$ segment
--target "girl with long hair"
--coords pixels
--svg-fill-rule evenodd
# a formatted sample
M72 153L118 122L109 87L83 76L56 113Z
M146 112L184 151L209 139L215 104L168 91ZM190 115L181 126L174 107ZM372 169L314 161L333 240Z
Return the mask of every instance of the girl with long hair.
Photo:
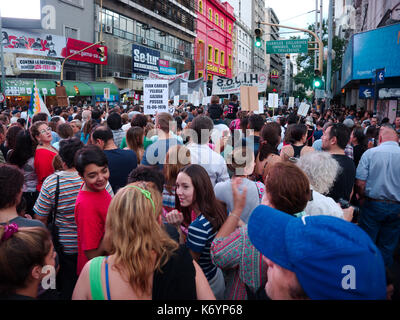
M215 299L203 273L198 265L192 258L184 246L180 246L170 238L163 228L161 220L162 200L161 193L147 183L141 182L136 182L121 188L112 200L107 213L105 239L110 255L106 257L98 257L91 260L86 264L79 278L73 294L73 299L78 300L150 300L211 299Z
M18 133L16 140L17 147L10 153L9 159L9 163L17 166L22 169L24 174L23 197L25 199L26 207L26 213L31 215L32 217L34 216L33 207L37 198L39 193L36 189L37 183L38 183L37 176L35 172L34 161L34 152L35 154L34 142L29 131L27 130L23 130Z
M226 218L226 211L222 203L216 198L211 181L207 172L202 166L193 164L182 168L177 177L176 184L176 206L177 210L171 211L167 216L167 222L178 227L178 230L181 234L181 241L183 241L183 234L180 225L189 225L186 244L192 256L199 264L204 272L211 287L217 299L222 299L224 294L225 286L222 271L212 263L210 255L210 246L213 239L224 222ZM196 219L192 221L192 212L195 213Z
M127 148L124 149L129 149L135 152L138 162L139 165L143 157L144 151L144 129L140 127L134 126L136 127L130 127L126 134L126 138Z
M279 124L275 122L269 122L264 125L261 131L260 136L260 144L259 151L256 158L256 163L254 171L254 175L256 180L263 183L269 169L272 165L280 160L279 154L277 148L280 143L281 137L281 128Z

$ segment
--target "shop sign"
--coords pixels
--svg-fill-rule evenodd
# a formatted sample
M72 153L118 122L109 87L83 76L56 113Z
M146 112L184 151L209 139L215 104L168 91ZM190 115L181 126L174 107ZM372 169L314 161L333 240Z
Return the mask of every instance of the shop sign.
M132 45L133 63L133 72L147 73L150 71L159 72L159 69L158 65L160 57L160 51L155 50L145 47L134 44Z
M107 65L107 47L100 45L96 45L70 58L72 60L86 62L96 64ZM93 44L91 43L82 41L70 38L67 38L67 45L66 56L68 56L78 52L83 49ZM101 47L104 47L105 60L101 62L97 49Z
M60 73L61 71L61 65L60 61L43 59L21 58L16 58L16 61L17 67L21 72L30 73L34 72L47 73Z

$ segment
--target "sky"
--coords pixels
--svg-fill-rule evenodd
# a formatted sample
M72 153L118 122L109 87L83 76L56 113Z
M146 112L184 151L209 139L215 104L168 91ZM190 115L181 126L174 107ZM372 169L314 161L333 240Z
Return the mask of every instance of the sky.
M315 11L308 13L306 13L312 10L315 10L316 6L316 0L265 0L265 6L273 9L279 20L281 25L284 25L306 29L307 29L308 25L315 22ZM326 19L328 18L329 5L329 0L318 0L318 9L319 11L320 2L323 1L323 18ZM281 34L281 37L285 38L289 38L291 36L299 36L304 37L304 33L292 33L290 34ZM290 32L291 30L281 28L280 32Z
M40 0L0 0L0 8L2 17L15 18L41 19Z

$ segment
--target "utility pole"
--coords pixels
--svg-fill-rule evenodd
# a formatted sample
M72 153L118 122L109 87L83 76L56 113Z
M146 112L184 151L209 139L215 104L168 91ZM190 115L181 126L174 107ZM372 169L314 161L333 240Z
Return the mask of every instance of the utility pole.
M2 22L2 19L1 12L0 10L0 35L1 39L0 43L1 67L1 74L2 72L1 81L1 93L3 94L4 98L4 106L8 105L7 104L5 92L5 69L4 62L3 43Z
M328 39L328 53L327 70L326 89L327 97L326 102L326 106L329 110L330 106L330 102L332 95L331 89L332 67L332 57L333 35L333 0L329 0L329 12Z
M318 31L318 0L316 0L316 4L315 17L315 33L318 34L317 29ZM314 47L315 48L314 61L314 70L318 69L317 68L317 52L318 44L316 43Z

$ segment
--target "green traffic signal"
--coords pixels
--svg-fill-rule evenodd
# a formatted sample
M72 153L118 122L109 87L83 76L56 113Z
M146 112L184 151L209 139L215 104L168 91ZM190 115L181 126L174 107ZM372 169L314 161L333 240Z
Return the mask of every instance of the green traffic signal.
M313 87L316 89L320 89L322 88L324 84L321 78L314 78L313 83Z
M262 44L261 39L257 38L256 37L255 46L257 47L261 47Z

